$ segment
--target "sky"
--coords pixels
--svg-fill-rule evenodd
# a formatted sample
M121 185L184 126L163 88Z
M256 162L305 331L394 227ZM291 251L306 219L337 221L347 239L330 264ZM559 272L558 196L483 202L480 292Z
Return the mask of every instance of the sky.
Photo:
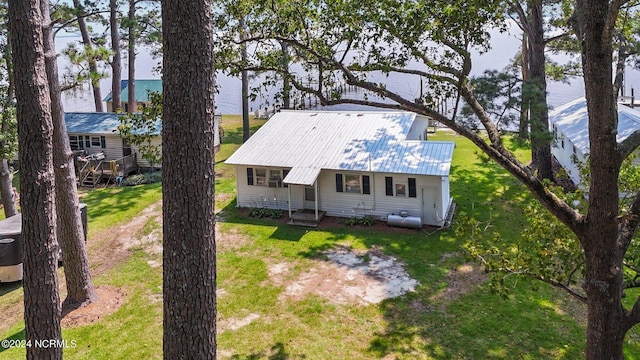
M511 32L500 33L492 32L492 49L483 55L475 54L473 58L472 75L478 75L489 69L501 70L509 63L520 43L519 32L512 27ZM220 74L216 77L220 92L216 97L216 105L220 113L229 114L241 114L241 84L239 79ZM551 107L555 107L571 101L584 95L584 86L581 78L577 78L568 83L548 82L548 102ZM71 95L67 94L63 95L65 111L94 111L91 93L88 89L81 94ZM152 71L160 59L153 59L149 53L141 49L136 62L137 79L159 79L159 75ZM415 79L411 80L398 76L384 79L390 89L396 90L409 97L416 97L419 92L419 80ZM627 93L630 93L630 87L637 83L640 87L640 72L631 69L627 74ZM76 36L58 36L56 43L58 50L64 48L66 43L81 40ZM110 92L111 78L101 80L102 94L103 98ZM251 111L264 107L266 101L262 99L250 104ZM59 57L60 74L64 72L65 62L63 57ZM123 78L126 78L126 63L123 63ZM340 109L348 109L350 106L341 106Z

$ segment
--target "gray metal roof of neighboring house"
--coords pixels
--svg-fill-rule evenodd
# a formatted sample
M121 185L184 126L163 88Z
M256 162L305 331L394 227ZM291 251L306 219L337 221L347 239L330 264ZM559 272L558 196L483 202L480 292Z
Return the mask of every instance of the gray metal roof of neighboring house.
M379 172L444 176L449 175L455 142L448 142L405 140L410 128L416 118L416 114L407 112L356 112L314 111L281 111L269 119L251 138L226 160L226 164L302 168L299 173L304 182L314 172L310 170L305 173L302 169L322 169Z
M583 97L558 107L549 113L549 117L550 123L555 125L583 154L588 154L590 149L588 125L588 117L586 99ZM618 132L616 137L618 142L621 142L637 130L640 130L640 112L622 104L618 104Z
M135 79L135 98L136 102L145 102L149 101L148 95L148 91L162 93L163 88L161 79ZM128 89L129 80L121 80L121 98L124 103L128 101ZM107 102L112 100L112 92L110 92L104 99L103 101Z
M73 134L99 134L103 135L114 134L119 134L118 127L120 125L120 121L118 118L118 114L111 112L70 112L65 114L65 121L68 133ZM156 125L158 136L160 133L163 125L159 119Z
M118 132L117 128L120 124L117 114L109 112L70 112L65 114L65 121L68 133L89 134L117 134Z

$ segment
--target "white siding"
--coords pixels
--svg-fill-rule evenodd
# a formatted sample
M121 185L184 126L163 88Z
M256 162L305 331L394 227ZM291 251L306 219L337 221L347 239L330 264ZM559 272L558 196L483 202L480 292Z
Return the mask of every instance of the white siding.
M448 177L400 174L357 172L347 172L323 170L318 177L318 207L330 216L343 217L361 216L370 215L378 219L384 218L389 214L407 210L409 215L422 217L423 224L442 226L449 202L449 186ZM288 209L289 192L287 188L270 188L266 186L247 185L247 166L237 166L237 206L242 207L256 207ZM338 174L349 174L370 175L371 194L356 194L336 191L336 176ZM386 196L385 176L393 177L394 183L400 182L408 185L408 178L416 178L416 198L408 197ZM292 185L290 189L291 193L291 207L293 211L304 208L304 187ZM424 215L422 192L425 192ZM265 168L268 170L277 168Z
M406 140L427 140L425 136L426 131L428 126L428 119L423 116L416 116L416 117L406 137Z
M581 178L579 170L574 160L574 144L560 132L558 132L557 140L556 140L551 148L553 154L568 174L570 178L574 183L579 185L581 182ZM584 157L578 148L575 155L575 156L580 162L584 163ZM564 141L564 147L562 146Z
M115 160L121 158L123 153L122 150L122 139L117 135L97 135L85 134L69 133L69 135L80 135L101 136L105 136L105 148L95 147L86 148L87 154L94 154L102 152L104 153L106 161Z
M135 145L131 146L133 152L137 153L137 162L139 167L144 168L150 168L150 163L145 159L143 159L142 155L139 150ZM160 136L157 136L152 139L151 144L154 146L158 146L162 151L162 140ZM154 164L154 168L158 168L162 166L162 163Z

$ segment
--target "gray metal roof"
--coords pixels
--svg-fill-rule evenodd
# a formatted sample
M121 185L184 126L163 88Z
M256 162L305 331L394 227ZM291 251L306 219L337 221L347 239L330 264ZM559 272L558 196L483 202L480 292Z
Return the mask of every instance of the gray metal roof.
M65 114L65 121L68 133L75 134L119 134L118 127L121 123L118 114L111 112L70 112ZM157 120L155 126L156 130L155 134L160 135L162 128L162 124L161 120Z
M563 105L550 112L549 116L550 122L556 126L583 154L588 154L590 150L588 123L588 116L586 99L583 97ZM618 130L616 138L617 142L621 142L634 132L640 129L640 112L618 103Z
M454 146L454 142L445 142L406 140L406 136L416 118L416 114L405 112L343 112L321 111L281 111L272 117L244 144L226 160L226 164L273 167L343 170L446 176L449 174ZM308 176L303 176L303 171L299 170L302 181L309 181Z
M298 166L292 168L287 175L282 181L287 184L299 185L303 185L310 186L314 184L322 169L318 168L302 167Z

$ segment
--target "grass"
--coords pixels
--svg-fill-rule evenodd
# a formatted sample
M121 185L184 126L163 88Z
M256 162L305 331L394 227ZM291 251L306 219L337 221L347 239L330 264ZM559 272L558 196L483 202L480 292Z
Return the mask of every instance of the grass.
M563 292L538 282L508 280L513 292L507 297L498 296L485 284L473 287L458 297L447 299L447 275L466 261L460 250L461 242L450 229L428 233L409 230L396 232L375 231L365 227L341 226L312 230L285 225L278 221L249 218L235 207L235 170L222 162L241 144L240 117L224 117L226 138L216 159L216 207L222 214L221 231L238 241L220 247L217 258L218 304L218 323L220 327L232 320L255 318L251 324L218 334L218 358L245 359L369 359L376 358L427 359L578 359L583 357L585 333L584 307ZM96 284L121 287L128 294L125 306L95 324L63 330L63 338L76 341L77 347L65 350L66 359L153 359L162 357L162 303L156 300L161 293L161 268L150 266L160 256L133 250L128 260L95 279ZM415 292L374 305L334 304L319 296L308 295L298 300L281 297L285 286L270 280L269 265L283 263L289 264L288 278L294 278L311 270L323 259L322 252L338 245L361 249L376 248L403 261L409 274L421 283ZM522 211L522 203L530 200L526 190L501 168L479 156L472 143L447 132L438 132L433 138L457 143L451 177L451 191L459 210L491 223L504 237L516 237L526 223ZM133 188L101 189L87 192L82 199L88 203L90 235L126 221L160 198L160 185L147 185ZM629 333L625 351L628 359L639 359L640 349L636 328ZM21 300L21 290L2 287L0 294L0 311L5 303ZM24 337L21 320L0 335L0 339ZM24 351L18 349L0 350L0 358L15 359L24 358ZM141 232L145 235L157 229L156 223L148 222ZM523 160L527 161L527 149L511 144ZM261 123L253 122L254 129Z

